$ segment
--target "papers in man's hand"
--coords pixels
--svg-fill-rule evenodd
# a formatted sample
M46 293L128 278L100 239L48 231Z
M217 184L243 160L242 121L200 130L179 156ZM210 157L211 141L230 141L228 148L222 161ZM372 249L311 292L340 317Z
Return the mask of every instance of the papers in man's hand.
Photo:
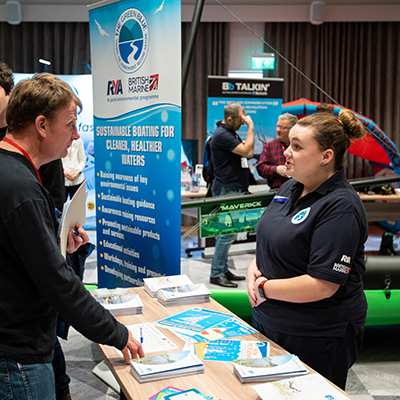
M348 397L334 387L320 375L315 373L302 376L294 377L273 382L256 385L252 387L263 400L291 400L325 400L329 399L340 400L348 400Z
M195 284L178 286L163 288L159 289L157 293L158 301L166 306L174 306L178 305L200 303L205 302L209 302L211 293L203 283L199 284Z
M185 350L185 351L145 357L131 360L131 373L140 383L163 379L171 378L188 375L200 373L204 372L204 366L201 360L189 350Z
M163 288L194 284L187 275L172 275L170 276L164 276L149 278L143 278L144 286L145 290L153 297L157 297L157 293L159 289Z
M307 374L308 372L304 365L296 355L290 354L286 355L281 355L250 359L238 359L233 362L234 372L242 383L249 382L265 382L294 376Z
M112 289L103 288L101 289L97 289L90 292L95 299L105 308L109 310L114 316L120 316L134 314L138 314L142 313L143 304L138 294L129 294L129 290L124 288L120 288Z
M75 229L75 226L77 223L82 226L86 223L86 181L84 181L79 188L73 197L70 201L65 203L61 220L60 243L61 252L65 259L66 255L66 250L68 242L68 233L71 229Z

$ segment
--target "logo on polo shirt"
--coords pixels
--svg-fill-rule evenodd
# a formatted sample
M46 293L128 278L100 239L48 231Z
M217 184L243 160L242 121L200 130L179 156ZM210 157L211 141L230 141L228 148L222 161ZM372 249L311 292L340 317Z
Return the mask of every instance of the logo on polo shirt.
M298 224L303 222L308 216L310 211L310 207L307 208L298 212L291 220L292 224Z
M349 274L351 268L345 265L337 263L334 263L332 270L338 272L345 274Z

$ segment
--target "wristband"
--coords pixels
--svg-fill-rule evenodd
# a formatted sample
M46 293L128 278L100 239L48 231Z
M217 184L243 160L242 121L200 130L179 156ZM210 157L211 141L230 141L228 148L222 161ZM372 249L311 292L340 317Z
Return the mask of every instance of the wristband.
M267 279L265 279L261 281L258 285L258 289L260 298L266 298L266 297L263 286L264 286L265 282L267 282Z

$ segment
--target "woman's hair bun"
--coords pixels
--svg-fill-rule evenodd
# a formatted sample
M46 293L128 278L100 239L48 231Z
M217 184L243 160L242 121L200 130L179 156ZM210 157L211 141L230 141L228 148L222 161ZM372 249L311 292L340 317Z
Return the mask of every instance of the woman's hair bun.
M344 129L345 132L349 139L358 139L362 138L365 134L365 128L361 122L352 111L348 110L341 110L339 113L339 120Z

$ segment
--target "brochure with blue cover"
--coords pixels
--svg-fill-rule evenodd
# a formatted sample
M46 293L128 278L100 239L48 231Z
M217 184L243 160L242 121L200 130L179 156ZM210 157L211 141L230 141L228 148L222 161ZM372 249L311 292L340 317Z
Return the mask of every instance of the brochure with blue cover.
M197 389L193 388L194 389L187 390L180 393L173 394L165 396L163 400L213 400L213 398L205 395L198 391Z
M303 375L308 373L308 371L304 365L296 355L290 354L285 355L281 355L251 359L238 359L233 362L234 371L241 382L263 382L287 378L299 375Z
M231 361L239 359L250 359L268 357L270 353L270 346L269 342L234 340L221 339L223 340L217 340L206 342L202 342L194 344L195 353L201 360L224 361Z
M228 338L252 334L254 334L258 331L247 324L239 320L235 317L231 317L221 323L206 329L198 333L194 333L190 331L179 329L173 329L174 333L181 337L184 341L188 343L192 343L215 340Z
M187 375L200 373L204 372L204 366L202 361L190 350L185 350L183 351L163 354L134 359L130 360L132 374L140 383L163 379L172 378Z
M198 333L229 319L233 316L231 315L197 307L187 310L164 319L157 321L158 325L165 328L178 329L188 332Z

